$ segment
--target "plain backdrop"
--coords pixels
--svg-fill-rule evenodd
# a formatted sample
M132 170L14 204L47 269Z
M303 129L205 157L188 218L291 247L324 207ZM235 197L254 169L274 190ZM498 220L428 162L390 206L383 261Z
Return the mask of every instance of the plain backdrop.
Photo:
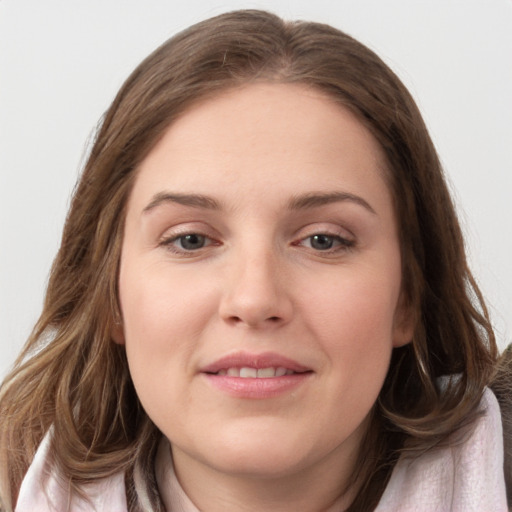
M512 5L512 0L294 0L250 1L189 0L185 2L157 0L0 0L0 378L6 373L40 313L49 268L57 249L70 196L81 166L88 138L125 78L148 53L174 33L204 18L238 8L264 8L290 19L300 18L329 23L351 34L375 50L401 77L419 104L446 169L466 233L471 264L488 302L501 349L511 341L512 323Z

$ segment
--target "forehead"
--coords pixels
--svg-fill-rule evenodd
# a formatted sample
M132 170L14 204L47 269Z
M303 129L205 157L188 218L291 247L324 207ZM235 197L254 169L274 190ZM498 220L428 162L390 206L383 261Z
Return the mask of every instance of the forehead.
M170 126L162 138L139 166L131 201L146 200L160 188L171 188L180 191L222 196L233 192L242 201L256 199L261 192L268 196L306 193L313 189L324 192L339 188L354 193L362 189L378 198L389 199L389 191L385 181L385 159L378 143L366 128L353 113L322 92L304 85L259 83L232 89L195 104Z

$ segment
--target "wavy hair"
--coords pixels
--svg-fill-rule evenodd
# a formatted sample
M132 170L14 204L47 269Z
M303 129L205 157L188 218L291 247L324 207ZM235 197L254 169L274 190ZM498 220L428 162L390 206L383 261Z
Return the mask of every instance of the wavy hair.
M404 296L415 316L416 326L412 343L394 350L387 378L372 413L372 420L354 477L360 488L349 512L372 510L376 506L399 454L406 450L413 455L447 441L478 415L478 404L498 353L484 302L467 265L462 234L437 154L418 109L405 87L379 57L359 42L328 25L299 21L289 23L265 11L246 10L224 14L201 22L171 38L144 60L124 83L102 121L74 195L65 224L61 245L52 268L42 314L14 367L0 389L0 501L6 511L16 502L20 483L43 436L52 428L50 456L76 493L86 483L124 470L130 511L163 509L154 480L153 459L161 434L142 409L130 378L124 347L112 342L111 334L119 315L117 283L126 204L139 165L173 121L198 100L214 96L220 91L257 81L305 84L325 93L355 114L379 142L387 160L387 179L394 201L401 246ZM438 378L457 374L441 387Z

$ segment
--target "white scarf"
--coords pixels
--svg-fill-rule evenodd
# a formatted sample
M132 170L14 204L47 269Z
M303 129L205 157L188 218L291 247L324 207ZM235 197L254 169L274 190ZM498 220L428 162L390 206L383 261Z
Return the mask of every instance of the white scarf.
M486 412L478 421L472 434L464 443L426 453L411 461L401 458L394 469L391 478L375 512L507 512L506 495L503 470L503 436L499 406L492 392L485 390L481 405ZM16 512L127 512L124 477L122 473L86 486L84 490L90 499L89 503L70 493L52 473L43 488L42 484L49 441L47 436L39 448L21 486ZM167 512L199 512L180 486L173 469L171 453L167 442L162 442L159 447L155 463L155 471L160 492ZM335 505L328 512L341 512Z

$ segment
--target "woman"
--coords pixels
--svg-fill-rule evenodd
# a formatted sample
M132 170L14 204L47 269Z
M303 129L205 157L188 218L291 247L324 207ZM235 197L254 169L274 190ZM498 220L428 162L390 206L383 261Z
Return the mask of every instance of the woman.
M239 11L207 20L172 38L147 58L129 77L106 114L72 202L60 250L53 267L43 313L13 373L5 380L0 394L3 509L28 510L86 510L89 505L99 510L411 510L421 504L423 510L506 510L499 411L495 397L486 388L491 382L498 351L485 307L466 263L461 232L433 145L413 100L395 75L368 49L332 27L310 23L288 23L261 11Z

